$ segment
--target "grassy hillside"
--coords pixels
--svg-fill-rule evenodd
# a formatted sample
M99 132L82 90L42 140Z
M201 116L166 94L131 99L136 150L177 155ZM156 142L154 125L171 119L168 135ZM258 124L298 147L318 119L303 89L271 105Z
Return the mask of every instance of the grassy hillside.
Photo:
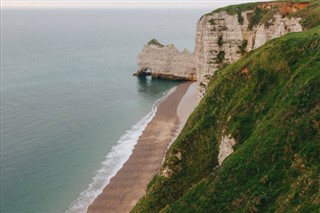
M169 177L163 176L160 171L149 184L146 194L131 212L268 212L319 212L320 208L320 73L320 26L305 32L290 34L281 38L272 40L262 47L254 51L248 53L236 63L218 71L214 76L210 84L206 95L189 119L182 132L167 153L165 161L161 171L166 170ZM229 134L233 136L237 142L234 148L235 152L226 159L220 168L217 158L219 150L219 143L222 137Z

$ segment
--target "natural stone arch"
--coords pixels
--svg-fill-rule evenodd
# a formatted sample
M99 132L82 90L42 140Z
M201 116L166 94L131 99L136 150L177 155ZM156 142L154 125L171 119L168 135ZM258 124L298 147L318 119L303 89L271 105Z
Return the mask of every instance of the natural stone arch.
M152 69L148 67L145 67L140 69L135 73L133 74L136 76L148 76L152 75Z
M143 48L137 59L138 69L134 76L146 76L150 75L154 78L170 79L175 80L196 80L196 63L194 54L189 52L186 48L181 52L173 45L164 45L160 43L155 39L151 39Z

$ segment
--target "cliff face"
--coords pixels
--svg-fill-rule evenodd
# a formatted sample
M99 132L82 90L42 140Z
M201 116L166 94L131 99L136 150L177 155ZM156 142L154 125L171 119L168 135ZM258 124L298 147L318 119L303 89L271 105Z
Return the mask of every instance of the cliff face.
M320 206L319 192L320 186L319 148L320 128L320 71L320 1L312 0L309 3L253 3L222 8L202 17L198 24L195 54L198 79L202 93L206 90L206 94L189 118L181 133L169 148L160 171L148 185L145 195L130 212L191 212L319 212ZM309 30L280 37L286 33L303 30L301 28ZM272 38L277 38L263 45L261 45ZM207 89L205 84L212 78ZM219 67L223 67L214 75L213 74ZM228 62L232 65L225 66ZM251 50L249 54L243 54Z
M300 17L289 16L293 14L309 5L306 3L269 2L270 3L254 3L245 5L245 7L236 7L223 8L203 16L197 23L195 53L190 53L186 50L180 52L172 45L162 45L155 39L150 41L142 50L138 57L138 64L139 68L135 75L151 75L155 78L161 78L185 80L198 80L199 97L202 98L207 88L207 86L211 78L218 69L236 61L244 54L263 45L270 40L284 35L291 32L298 32L303 30Z
M193 53L189 53L187 49L181 52L173 45L165 45L160 44L157 40L153 39L146 44L139 55L137 60L138 66L138 71L134 74L138 76L150 75L154 78L163 78L177 80L196 80L195 58Z
M198 21L196 35L196 44L195 49L197 76L199 86L200 98L204 95L205 91L210 80L215 71L224 66L235 62L245 53L261 46L270 40L284 35L291 32L299 32L303 29L300 23L301 18L297 18L293 17L289 18L285 16L308 5L306 4L280 3L263 3L252 6L252 9L243 11L239 10L234 14L229 11L220 11L205 15Z

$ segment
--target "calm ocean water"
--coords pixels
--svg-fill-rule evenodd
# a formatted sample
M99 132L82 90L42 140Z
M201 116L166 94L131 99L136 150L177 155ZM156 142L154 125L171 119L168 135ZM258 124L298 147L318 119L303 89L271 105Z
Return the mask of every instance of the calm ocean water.
M153 37L164 43L173 43L181 50L185 47L193 51L194 45L196 20L208 10L100 10L2 10L2 68L1 91L2 95L1 118L2 123L1 152L1 212L54 213L79 210L83 211L88 204L120 166L122 161L128 157L137 138L154 113L153 105L168 90L177 84L177 82L136 78L131 75L137 69L136 57L145 43Z

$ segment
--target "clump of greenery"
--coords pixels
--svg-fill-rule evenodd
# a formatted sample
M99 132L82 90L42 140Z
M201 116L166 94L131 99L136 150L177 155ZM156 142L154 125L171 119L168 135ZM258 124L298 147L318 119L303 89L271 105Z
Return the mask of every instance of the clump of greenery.
M246 49L248 42L248 40L243 40L240 46L239 45L239 50L241 51L238 51L242 54L245 54L246 53Z
M230 15L237 15L238 23L242 25L244 23L244 19L241 13L244 11L248 11L250 10L254 11L249 19L249 24L248 29L252 30L253 27L262 23L260 22L261 20L265 21L263 23L267 23L267 22L275 13L270 14L269 12L267 16L264 15L269 11L265 10L263 10L257 6L262 3L257 2L259 3L250 3L237 5L233 5L222 8L217 9L210 13L206 14L207 15L211 15L214 13L222 12L224 11L228 13Z
M257 26L260 22L260 20L263 16L265 12L265 11L258 7L257 8L256 6L255 11L251 17L249 22L248 29L252 30L254 26Z
M208 22L212 25L215 25L216 24L213 18L211 18L211 20L210 18Z
M217 55L217 61L215 62L219 63L222 63L224 61L225 57L225 51L219 51Z
M160 47L164 47L164 45L160 43L157 39L153 39L151 40L146 44L151 45L156 45Z
M206 85L205 84L201 82L200 85L200 87L206 88Z
M237 13L238 23L241 25L243 25L244 21L244 19L242 15L240 10L238 10Z
M310 2L310 5L303 9L298 11L297 12L290 15L289 18L292 17L301 17L302 19L300 23L302 24L305 29L310 29L319 25L320 21L320 2L317 0L315 0Z
M249 18L249 24L248 29L252 30L254 26L264 24L267 28L270 24L269 21L273 18L275 14L279 12L279 7L273 7L271 10L261 9L258 5L263 3L256 2L258 3L250 3L237 5L233 5L222 8L215 10L205 15L212 15L212 14L225 11L230 15L237 15L238 23L242 25L244 23L244 19L240 13L244 11L250 11L248 10L254 11ZM320 2L317 0L293 0L289 2L310 2L310 5L303 9L289 15L289 17L302 17L301 23L305 29L310 29L319 25L320 21ZM282 15L287 15L286 13ZM286 2L288 1L283 1Z
M159 174L149 183L146 194L133 209L132 212L264 212L317 212L320 208L319 192L320 180L320 91L320 27L305 32L289 34L285 36L271 41L246 55L235 63L216 72L209 85L206 95L189 118L182 132L167 152L163 167L172 170L171 177L164 177ZM218 165L219 142L223 135L233 135L237 143L234 148L234 153L223 162L222 166ZM244 68L250 73L250 78L242 72ZM181 158L176 157L179 152Z
M222 46L224 42L223 41L223 36L221 35L219 35L217 45L218 43L219 48L220 47Z
M264 15L261 17L260 22L259 24L263 24L267 27L268 27L273 24L272 23L274 16L276 13L280 12L279 7L277 6L270 9L271 10L266 10L264 11ZM268 21L272 20L271 21L271 22Z
M208 15L212 15L213 13L217 13L225 11L226 12L230 15L235 15L239 13L240 11L240 15L242 11L254 10L255 8L259 3L260 2L255 3L250 3L234 5L229 6L221 8L215 10L210 13L206 14Z

